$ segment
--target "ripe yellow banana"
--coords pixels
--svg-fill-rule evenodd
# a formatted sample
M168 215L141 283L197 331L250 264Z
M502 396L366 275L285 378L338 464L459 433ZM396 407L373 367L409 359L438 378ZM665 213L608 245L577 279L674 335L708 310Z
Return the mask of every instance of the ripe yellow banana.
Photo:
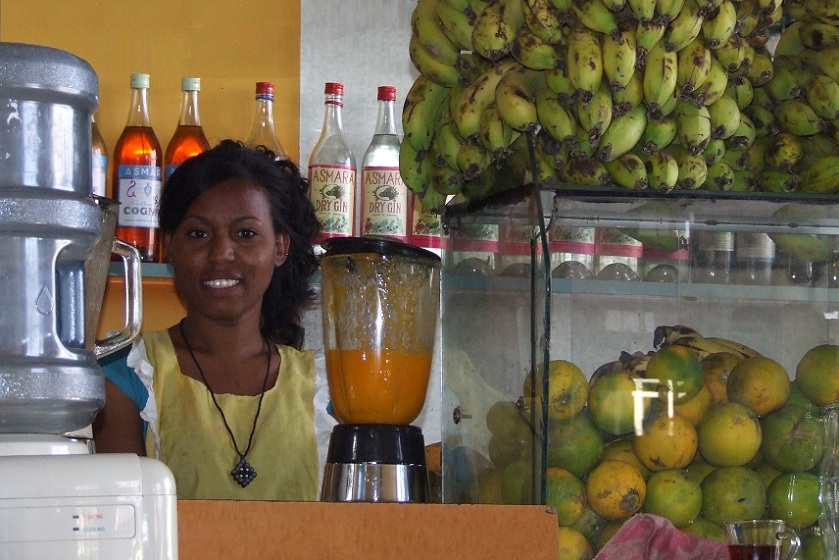
M555 47L532 32L527 26L523 26L519 31L511 47L511 54L519 63L528 68L539 70L544 70L556 67L564 57L560 60L560 52Z
M473 26L472 37L472 45L474 52L494 62L499 61L509 54L515 37L519 30L524 24L524 18L521 5L521 0L494 0L489 3L478 13Z
M405 141L411 144L416 152L429 149L437 124L439 115L448 98L450 90L432 81L421 73L415 80L406 95L401 117Z
M452 168L457 168L457 155L460 148L464 141L457 133L455 127L451 121L440 123L436 130L431 144L433 154L437 159L437 164L444 164Z
M769 138L765 156L765 162L768 167L779 170L790 172L802 157L804 146L797 135L781 132Z
M558 45L563 43L565 39L564 27L571 17L570 11L562 12L555 7L551 0L521 0L523 17L526 26L530 29L532 33L550 44Z
M684 336L677 339L673 344L686 347L692 349L701 360L711 354L725 352L734 354L744 359L747 357L743 352L739 350L732 344L722 343L723 339L727 342L733 342L717 337L704 337L700 335L695 336Z
M670 115L666 116L648 116L647 123L644 132L640 140L640 146L643 152L648 154L665 148L671 144L677 137L678 131L678 124L675 115Z
M453 43L444 29L437 13L440 0L418 0L411 16L411 25L412 35L421 46L438 60L452 66L456 64L461 50L459 46Z
M795 192L800 184L801 178L798 173L790 171L783 171L778 169L766 168L758 174L758 184L757 188L762 192L788 193Z
M724 95L733 98L737 106L741 111L751 104L754 98L754 88L751 83L744 76L735 76L729 79Z
M695 4L695 2L687 2L684 0L657 0L656 7L656 14L659 19L669 25L682 13L688 4Z
M613 183L626 189L634 191L640 191L648 188L648 183L646 169L644 163L638 155L631 152L629 152L617 158L604 164L604 165L610 176Z
M732 33L726 42L722 44L713 51L716 57L730 74L734 74L739 71L746 57L746 40L736 33Z
M637 58L637 46L634 28L623 25L616 34L604 35L602 41L602 56L605 76L609 83L610 87L614 90L624 87L629 83L636 68Z
M716 9L709 13L703 18L702 27L702 34L706 42L711 49L717 48L723 45L729 38L736 28L737 22L737 16L735 4L730 0L723 0Z
M819 117L811 106L804 101L799 99L791 99L781 103L776 107L775 116L778 127L781 131L788 132L800 136L809 136L825 130L827 125L824 120Z
M400 174L402 179L405 184L413 193L422 194L428 187L435 166L427 150L416 151L409 141L403 139L400 146L399 159Z
M677 75L677 53L667 51L663 41L659 41L649 52L646 57L643 80L644 98L652 112L658 112L673 97L676 89Z
M576 138L578 122L575 116L567 109L568 105L562 100L561 95L556 93L552 88L546 86L539 90L536 95L537 117L542 127L550 136L559 141L567 144L572 142Z
M649 184L649 188L665 193L670 192L676 185L678 179L679 171L678 164L673 156L666 150L661 150L648 154L643 154L642 158L645 164Z
M807 103L809 104L820 118L831 121L839 118L839 83L827 76L821 75L817 75L811 77L803 89L805 93Z
M536 92L545 85L545 77L544 72L518 65L506 71L497 84L494 97L500 118L515 130L523 132L534 132L539 125L535 100Z
M691 190L699 188L703 185L707 177L707 164L704 158L701 154L694 155L689 153L685 149L680 146L675 145L670 147L671 154L673 155L677 163L678 169L676 188L683 190Z
M575 96L576 92L576 88L565 69L564 64L559 67L545 71L545 77L546 83L559 97L565 103L570 103Z
M802 180L799 190L800 192L811 193L826 194L839 192L839 155L829 155L819 159L802 173Z
M480 117L480 139L483 145L489 153L492 161L497 161L507 156L509 152L509 148L512 143L518 136L520 132L514 130L505 122L501 119L496 104L492 102L482 113Z
M479 127L480 116L485 107L495 101L495 89L504 74L511 68L519 66L517 62L511 59L507 59L490 68L478 77L464 89L452 113L451 117L461 137L469 138L479 133Z
M451 4L446 0L438 0L436 8L436 13L442 25L442 27L450 39L460 50L467 51L471 50L472 46L471 39L475 15L470 8L465 8L461 9Z
M679 141L688 153L692 155L701 154L711 140L711 116L706 105L695 105L687 101L679 101L675 111L678 127Z
M676 82L679 93L683 96L687 96L691 94L706 81L711 71L712 53L701 38L696 38L683 48L677 52L677 75Z
M656 0L627 0L627 3L632 13L633 19L641 23L648 22L655 18Z
M642 136L647 124L647 109L642 102L624 114L612 120L609 126L601 137L597 152L597 158L604 162L609 162L632 150L639 141Z
M451 87L461 85L462 79L461 71L454 65L449 64L437 58L420 44L416 37L412 35L409 44L409 57L416 69L430 80L442 86Z
M695 89L691 96L695 102L707 105L714 103L717 99L723 95L727 88L728 82L728 74L720 62L714 57L712 57L711 66L707 77L703 83Z
M726 95L721 97L707 107L711 126L711 138L715 139L719 138L726 139L733 135L739 126L741 118L741 113L736 100L732 97Z
M608 127L613 117L613 104L610 88L605 80L587 103L578 99L576 110L578 120L581 127L588 132L588 140L591 145L595 147L599 144L600 139L602 135Z
M698 37L702 30L703 16L698 5L692 0L685 2L681 9L670 23L664 37L665 44L668 50L673 51L680 51L688 45Z
M603 78L604 72L600 33L594 31L583 25L578 24L571 31L567 51L567 73L577 92L584 100L590 99L594 92L599 88Z
M725 161L721 159L708 165L706 180L703 186L704 189L726 191L730 190L734 183L735 179L735 173L733 168Z
M599 0L573 0L572 9L578 21L588 28L594 31L606 34L618 33L618 24L614 13Z

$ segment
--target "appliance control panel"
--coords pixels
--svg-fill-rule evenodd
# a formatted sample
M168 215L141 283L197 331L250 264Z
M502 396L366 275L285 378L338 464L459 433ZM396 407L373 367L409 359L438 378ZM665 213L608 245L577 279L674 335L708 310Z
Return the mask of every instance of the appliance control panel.
M54 541L132 539L136 532L135 509L131 504L118 505L49 506L15 507L0 507L0 545L15 543Z

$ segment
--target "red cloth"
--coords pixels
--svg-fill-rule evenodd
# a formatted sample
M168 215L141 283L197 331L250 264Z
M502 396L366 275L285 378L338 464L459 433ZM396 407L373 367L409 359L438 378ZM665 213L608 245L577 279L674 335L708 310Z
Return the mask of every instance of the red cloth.
M649 514L637 514L624 523L621 528L606 544L596 556L594 560L729 560L726 545L714 540L687 534L674 527L670 521L662 517Z

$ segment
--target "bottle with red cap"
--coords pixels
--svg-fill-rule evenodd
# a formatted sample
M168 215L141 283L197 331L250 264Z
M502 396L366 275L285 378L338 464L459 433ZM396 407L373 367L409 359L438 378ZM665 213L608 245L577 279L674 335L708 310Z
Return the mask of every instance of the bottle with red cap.
M174 133L167 146L164 158L165 179L167 180L178 166L186 160L207 150L210 146L202 126L200 118L198 94L200 90L200 78L183 77L181 81L182 98L178 123Z
M378 87L378 115L373 137L363 159L361 177L361 236L387 236L403 242L408 242L409 197L408 190L401 177L399 169L399 156L400 142L398 136L394 108L396 97L396 86L385 85Z
M273 114L274 92L274 82L256 82L255 92L256 110L251 130L246 143L248 147L264 146L275 153L277 159L287 159L287 155L276 134Z
M357 229L355 224L356 216L356 161L345 135L342 118L343 98L343 83L327 82L325 86L325 113L321 134L310 156L308 166L309 193L321 226L321 231L315 242L319 243L329 238L354 236Z

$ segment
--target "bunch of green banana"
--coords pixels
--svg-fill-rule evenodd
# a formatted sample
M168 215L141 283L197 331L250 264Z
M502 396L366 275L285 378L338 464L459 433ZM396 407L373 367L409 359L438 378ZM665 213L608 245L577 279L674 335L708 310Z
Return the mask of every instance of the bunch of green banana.
M663 325L655 328L653 344L655 348L661 348L667 346L682 346L692 349L700 359L714 353L725 352L734 354L743 359L763 356L760 352L742 343L722 337L706 337L691 327L680 325Z

